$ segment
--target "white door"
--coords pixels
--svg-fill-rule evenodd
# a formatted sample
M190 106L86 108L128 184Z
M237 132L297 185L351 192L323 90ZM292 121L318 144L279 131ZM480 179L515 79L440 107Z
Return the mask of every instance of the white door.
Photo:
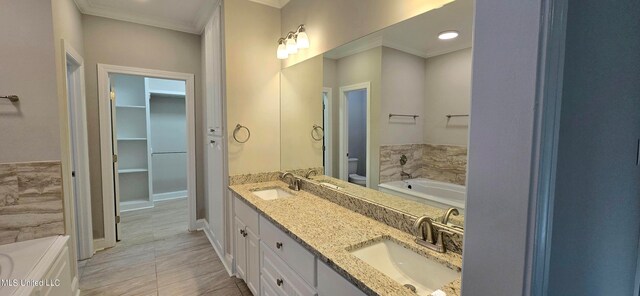
M114 188L114 197L115 221L116 237L116 241L119 241L121 236L120 217L120 198L118 166L118 148L116 120L116 95L115 88L111 87L110 111L112 134L113 167L112 174L113 172Z

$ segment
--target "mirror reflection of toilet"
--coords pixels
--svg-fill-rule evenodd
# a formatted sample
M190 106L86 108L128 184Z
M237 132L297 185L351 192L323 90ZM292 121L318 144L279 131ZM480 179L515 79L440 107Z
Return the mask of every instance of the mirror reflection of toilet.
M358 158L349 158L348 161L349 170L348 181L355 184L362 186L366 186L366 176L362 176L357 174L358 164Z

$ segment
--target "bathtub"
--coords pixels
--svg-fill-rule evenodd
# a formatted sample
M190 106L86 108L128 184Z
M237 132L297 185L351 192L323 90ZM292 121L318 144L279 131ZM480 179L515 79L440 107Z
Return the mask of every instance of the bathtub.
M400 181L395 181L379 184L379 190L383 192L430 205L442 209L447 209L452 207L464 211L465 207L466 187L459 185L431 180L424 178L417 178Z
M9 244L0 246L0 295L73 295L71 289L70 273L68 257L67 236L54 236Z

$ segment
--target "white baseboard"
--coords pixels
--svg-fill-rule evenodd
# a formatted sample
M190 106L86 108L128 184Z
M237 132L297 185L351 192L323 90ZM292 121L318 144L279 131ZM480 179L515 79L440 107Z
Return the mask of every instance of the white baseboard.
M144 209L153 208L154 206L154 202L152 201L128 201L124 202L120 202L120 212L125 212Z
M233 261L228 259L228 257L224 253L216 242L215 236L211 230L206 219L200 219L196 221L196 223L198 230L202 230L205 234L213 247L218 256L221 260L230 277L234 275L231 263L229 263Z
M188 197L188 193L187 189L182 191L169 192L163 193L159 193L153 194L153 200L156 201L163 201L177 199L183 198L187 198Z
M94 254L98 251L108 248L105 238L101 238L99 239L94 239L93 243L94 251L93 249L93 254Z

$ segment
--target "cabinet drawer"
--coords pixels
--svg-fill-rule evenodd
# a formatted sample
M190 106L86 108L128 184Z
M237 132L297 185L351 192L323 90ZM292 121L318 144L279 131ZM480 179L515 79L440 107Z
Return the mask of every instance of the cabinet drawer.
M318 281L317 288L319 296L345 295L356 296L363 296L367 295L328 266L322 261L318 260L317 267L317 273Z
M262 277L270 286L274 288L275 292L281 295L292 296L312 296L317 295L315 290L311 287L277 255L268 247L263 243L261 243L261 259Z
M262 276L261 277L261 290L260 288L261 293L260 296L280 296L275 292L276 290L271 283L276 282L274 281L276 280L271 278L267 280L264 275Z
M281 258L310 285L316 287L315 270L315 256L262 216L260 216L260 224L261 232L260 237L264 244L268 247Z
M235 216L239 218L244 224L252 230L255 234L259 236L259 215L257 211L250 207L243 201L240 198L236 197L234 203L234 208Z

